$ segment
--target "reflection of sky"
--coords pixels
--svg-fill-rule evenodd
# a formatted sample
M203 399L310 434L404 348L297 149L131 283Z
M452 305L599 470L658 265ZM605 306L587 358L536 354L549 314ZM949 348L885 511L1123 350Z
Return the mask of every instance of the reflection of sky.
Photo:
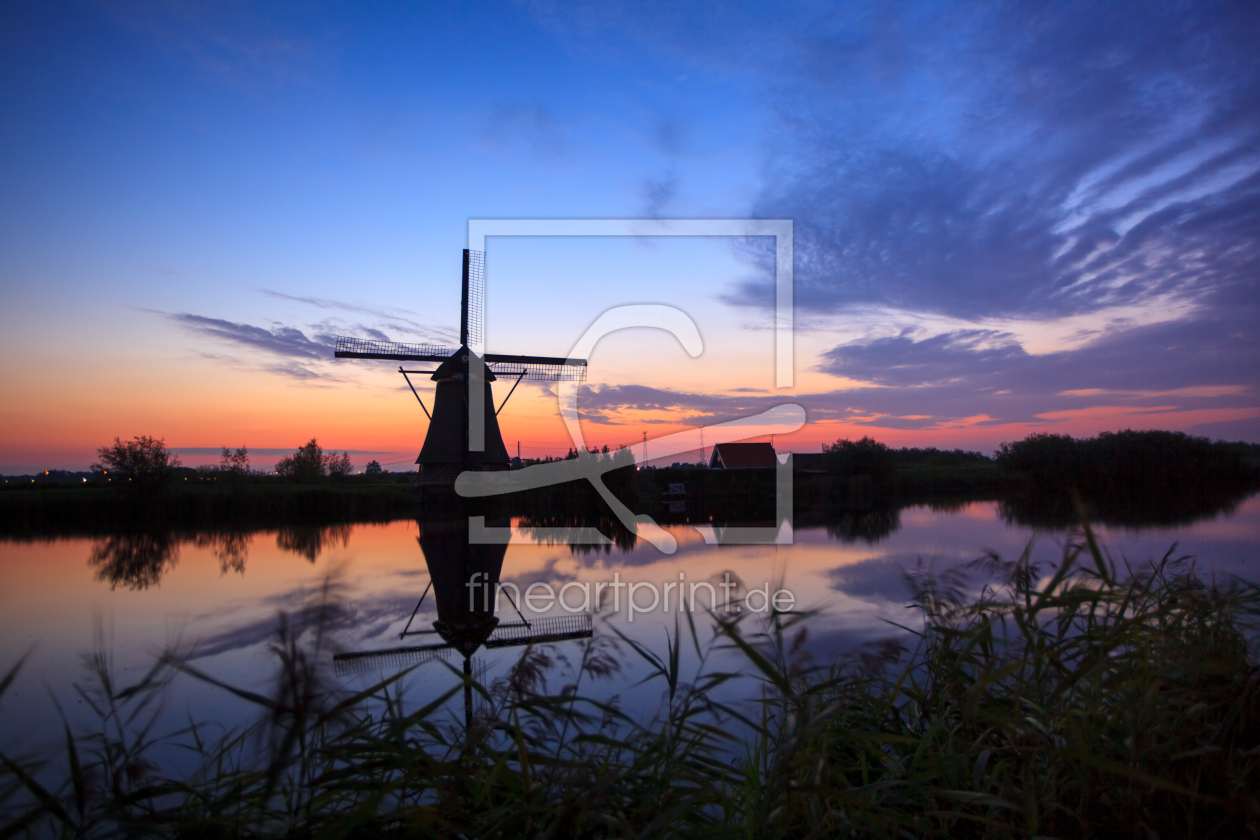
M91 649L96 621L105 627L121 682L137 679L165 644L193 650L198 667L227 682L266 692L275 666L266 648L279 611L295 614L313 603L326 577L332 574L339 600L328 622L334 645L342 649L391 648L429 579L412 520L382 525L358 525L325 541L314 562L288 548L293 541L268 532L252 534L242 572L226 568L214 545L186 541L157 584L138 591L100 581L87 561L93 541L80 539L4 544L0 573L0 667L35 646L27 668L1 703L0 750L29 745L29 732L50 732L56 710L44 701L46 683L77 720L86 711L74 701L71 683L82 678L80 654ZM1007 525L987 501L948 515L920 507L901 511L900 528L878 542L835 542L821 529L798 529L793 546L707 546L693 527L670 526L680 545L675 555L663 555L644 543L627 552L572 553L567 546L513 545L508 548L501 579L524 588L531 583L606 582L614 580L651 583L717 581L728 571L748 588L779 584L797 596L799 607L825 610L810 626L810 650L820 657L895 632L886 622L914 625L918 615L908 608L904 572L922 567L941 572L992 551L1009 560L1018 557L1033 534L1026 528ZM1184 528L1135 531L1097 529L1112 557L1140 563L1162 556L1175 541L1180 554L1196 555L1205 574L1260 577L1260 497L1252 497L1235 512ZM221 693L180 680L169 707L180 721L186 709L199 719L230 721L248 713L243 705ZM622 590L622 612L597 619L598 633L610 634L603 621L656 649L673 629L675 616L657 612L628 619ZM625 702L653 709L657 696L653 687L628 688L647 672L630 660L616 682L592 687L599 693L624 692ZM1064 533L1038 534L1032 557L1046 566L1061 559ZM446 672L436 663L417 672L413 692L418 698L446 684ZM484 653L492 678L512 661L513 648ZM415 619L417 627L428 629L435 616L432 595ZM697 617L703 640L709 637L709 620ZM515 618L505 600L498 614ZM694 665L688 643L682 650Z
M1241 3L955 6L925 2L886 5L550 4L497 8L295 9L271 4L79 4L72 9L7 4L0 13L0 350L0 472L85 466L112 437L151 433L182 449L225 445L288 450L310 437L405 467L418 447L424 420L389 364L333 364L328 341L333 334L448 341L456 324L458 264L467 218L763 217L795 220L797 376L792 392L773 392L765 243L491 241L488 327L493 350L563 353L599 310L619 302L675 302L698 319L707 352L691 361L667 340L637 331L607 339L593 359L587 440L612 445L761 409L789 394L808 408L811 424L781 446L807 452L841 436L985 449L1040 428L1084 434L1130 426L1260 440L1256 339L1260 168L1256 7ZM530 455L563 452L569 444L546 392L526 385L503 417L506 438Z

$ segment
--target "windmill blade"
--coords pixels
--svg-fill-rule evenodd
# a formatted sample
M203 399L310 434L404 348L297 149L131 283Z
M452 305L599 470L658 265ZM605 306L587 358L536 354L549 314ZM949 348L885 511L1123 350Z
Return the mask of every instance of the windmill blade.
M479 353L484 349L485 251L464 250L461 304L461 344L470 348Z
M547 617L533 620L527 624L523 622L499 624L484 644L487 649L534 644L539 644L589 638L593 635L593 625L591 613L582 614Z
M445 361L455 352L454 348L430 344L411 344L387 342L343 336L337 338L335 349L335 358L383 359L402 361L421 361L438 362Z
M448 643L430 645L399 647L375 651L348 652L334 655L334 671L337 676L344 676L359 673L379 667L401 667L424 664L444 658L451 647Z
M587 361L583 359L574 359L563 357L551 357L497 354L490 353L483 355L488 368L498 377L512 378L518 376L529 381L561 381L582 382L586 380L587 372Z

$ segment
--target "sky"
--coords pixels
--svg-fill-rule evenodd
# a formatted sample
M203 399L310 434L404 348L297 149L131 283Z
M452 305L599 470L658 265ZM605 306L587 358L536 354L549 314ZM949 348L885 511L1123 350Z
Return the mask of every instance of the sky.
M794 222L794 385L776 387L772 323L773 253L766 239L492 238L487 246L487 349L564 356L603 310L626 303L670 303L694 318L705 347L694 359L661 331L629 330L599 342L579 401L586 444L625 445L794 403L806 408L806 427L774 441L780 451L812 452L831 441L868 435L891 445L991 450L1036 431L1084 436L1121 429L1172 429L1215 438L1260 442L1260 295L1260 8L1253 3L539 3L393 4L381 3L6 2L0 12L0 473L86 468L114 437L160 436L190 465L212 460L218 446L248 446L262 468L307 440L406 470L422 443L427 420L392 364L332 359L337 334L450 344L458 333L460 255L470 219L761 218ZM530 457L564 453L570 444L550 385L521 385L499 417L508 448Z

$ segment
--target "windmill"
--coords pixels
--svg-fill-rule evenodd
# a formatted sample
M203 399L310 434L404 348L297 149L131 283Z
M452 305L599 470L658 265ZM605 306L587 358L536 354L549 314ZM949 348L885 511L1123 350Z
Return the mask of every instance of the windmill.
M419 521L420 533L417 539L430 574L430 581L400 635L400 641L410 636L435 635L441 640L427 644L342 653L334 656L335 672L344 675L383 665L425 664L453 651L463 657L463 673L470 679L473 673L472 655L480 648L493 649L589 638L593 635L591 614L583 613L526 620L509 594L508 598L520 621L503 623L494 613L499 593L498 584L507 545L470 542L467 520L449 519ZM410 630L412 624L431 588L434 592L438 615L432 630ZM464 692L465 722L472 724L472 680L466 679Z
M484 295L485 253L463 250L460 345L457 349L429 344L406 344L338 336L335 348L336 358L381 359L439 363L435 370L400 370L430 422L418 459L421 485L450 488L459 473L466 470L509 470L510 461L496 418L521 381L585 381L588 363L584 359L484 353ZM436 384L432 413L428 411L407 374L428 373ZM516 380L500 407L496 410L490 383L500 378ZM471 422L478 413L482 414L484 438L478 441ZM482 381L484 389L473 385Z

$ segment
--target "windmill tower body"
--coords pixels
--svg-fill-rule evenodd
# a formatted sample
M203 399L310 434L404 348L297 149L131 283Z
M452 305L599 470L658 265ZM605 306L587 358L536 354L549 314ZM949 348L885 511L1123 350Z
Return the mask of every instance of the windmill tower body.
M458 473L465 470L508 470L510 462L497 419L491 383L497 378L487 368L484 384L483 416L485 449L481 451L470 451L468 445L468 389L472 386L469 377L471 350L464 345L438 367L431 377L436 384L432 415L422 448L416 460L423 478L439 483L444 476L453 482Z
M469 542L467 520L429 521L423 522L418 540L432 581L438 616L433 625L440 638L467 658L487 641L500 621L494 614L497 588L507 548L507 544L481 544Z
M467 250L463 252L460 342L458 350L434 345L404 344L339 336L335 352L336 358L382 359L438 363L436 370L414 371L399 370L405 377L409 373L428 373L436 384L433 413L429 414L417 392L416 397L431 420L418 459L421 487L450 489L461 471L509 470L510 461L496 417L504 404L495 409L491 383L500 379L515 379L509 398L521 381L584 381L587 368L585 359L497 354L483 352L484 253ZM484 446L474 450L470 444L470 388L484 388L481 424L484 431Z

